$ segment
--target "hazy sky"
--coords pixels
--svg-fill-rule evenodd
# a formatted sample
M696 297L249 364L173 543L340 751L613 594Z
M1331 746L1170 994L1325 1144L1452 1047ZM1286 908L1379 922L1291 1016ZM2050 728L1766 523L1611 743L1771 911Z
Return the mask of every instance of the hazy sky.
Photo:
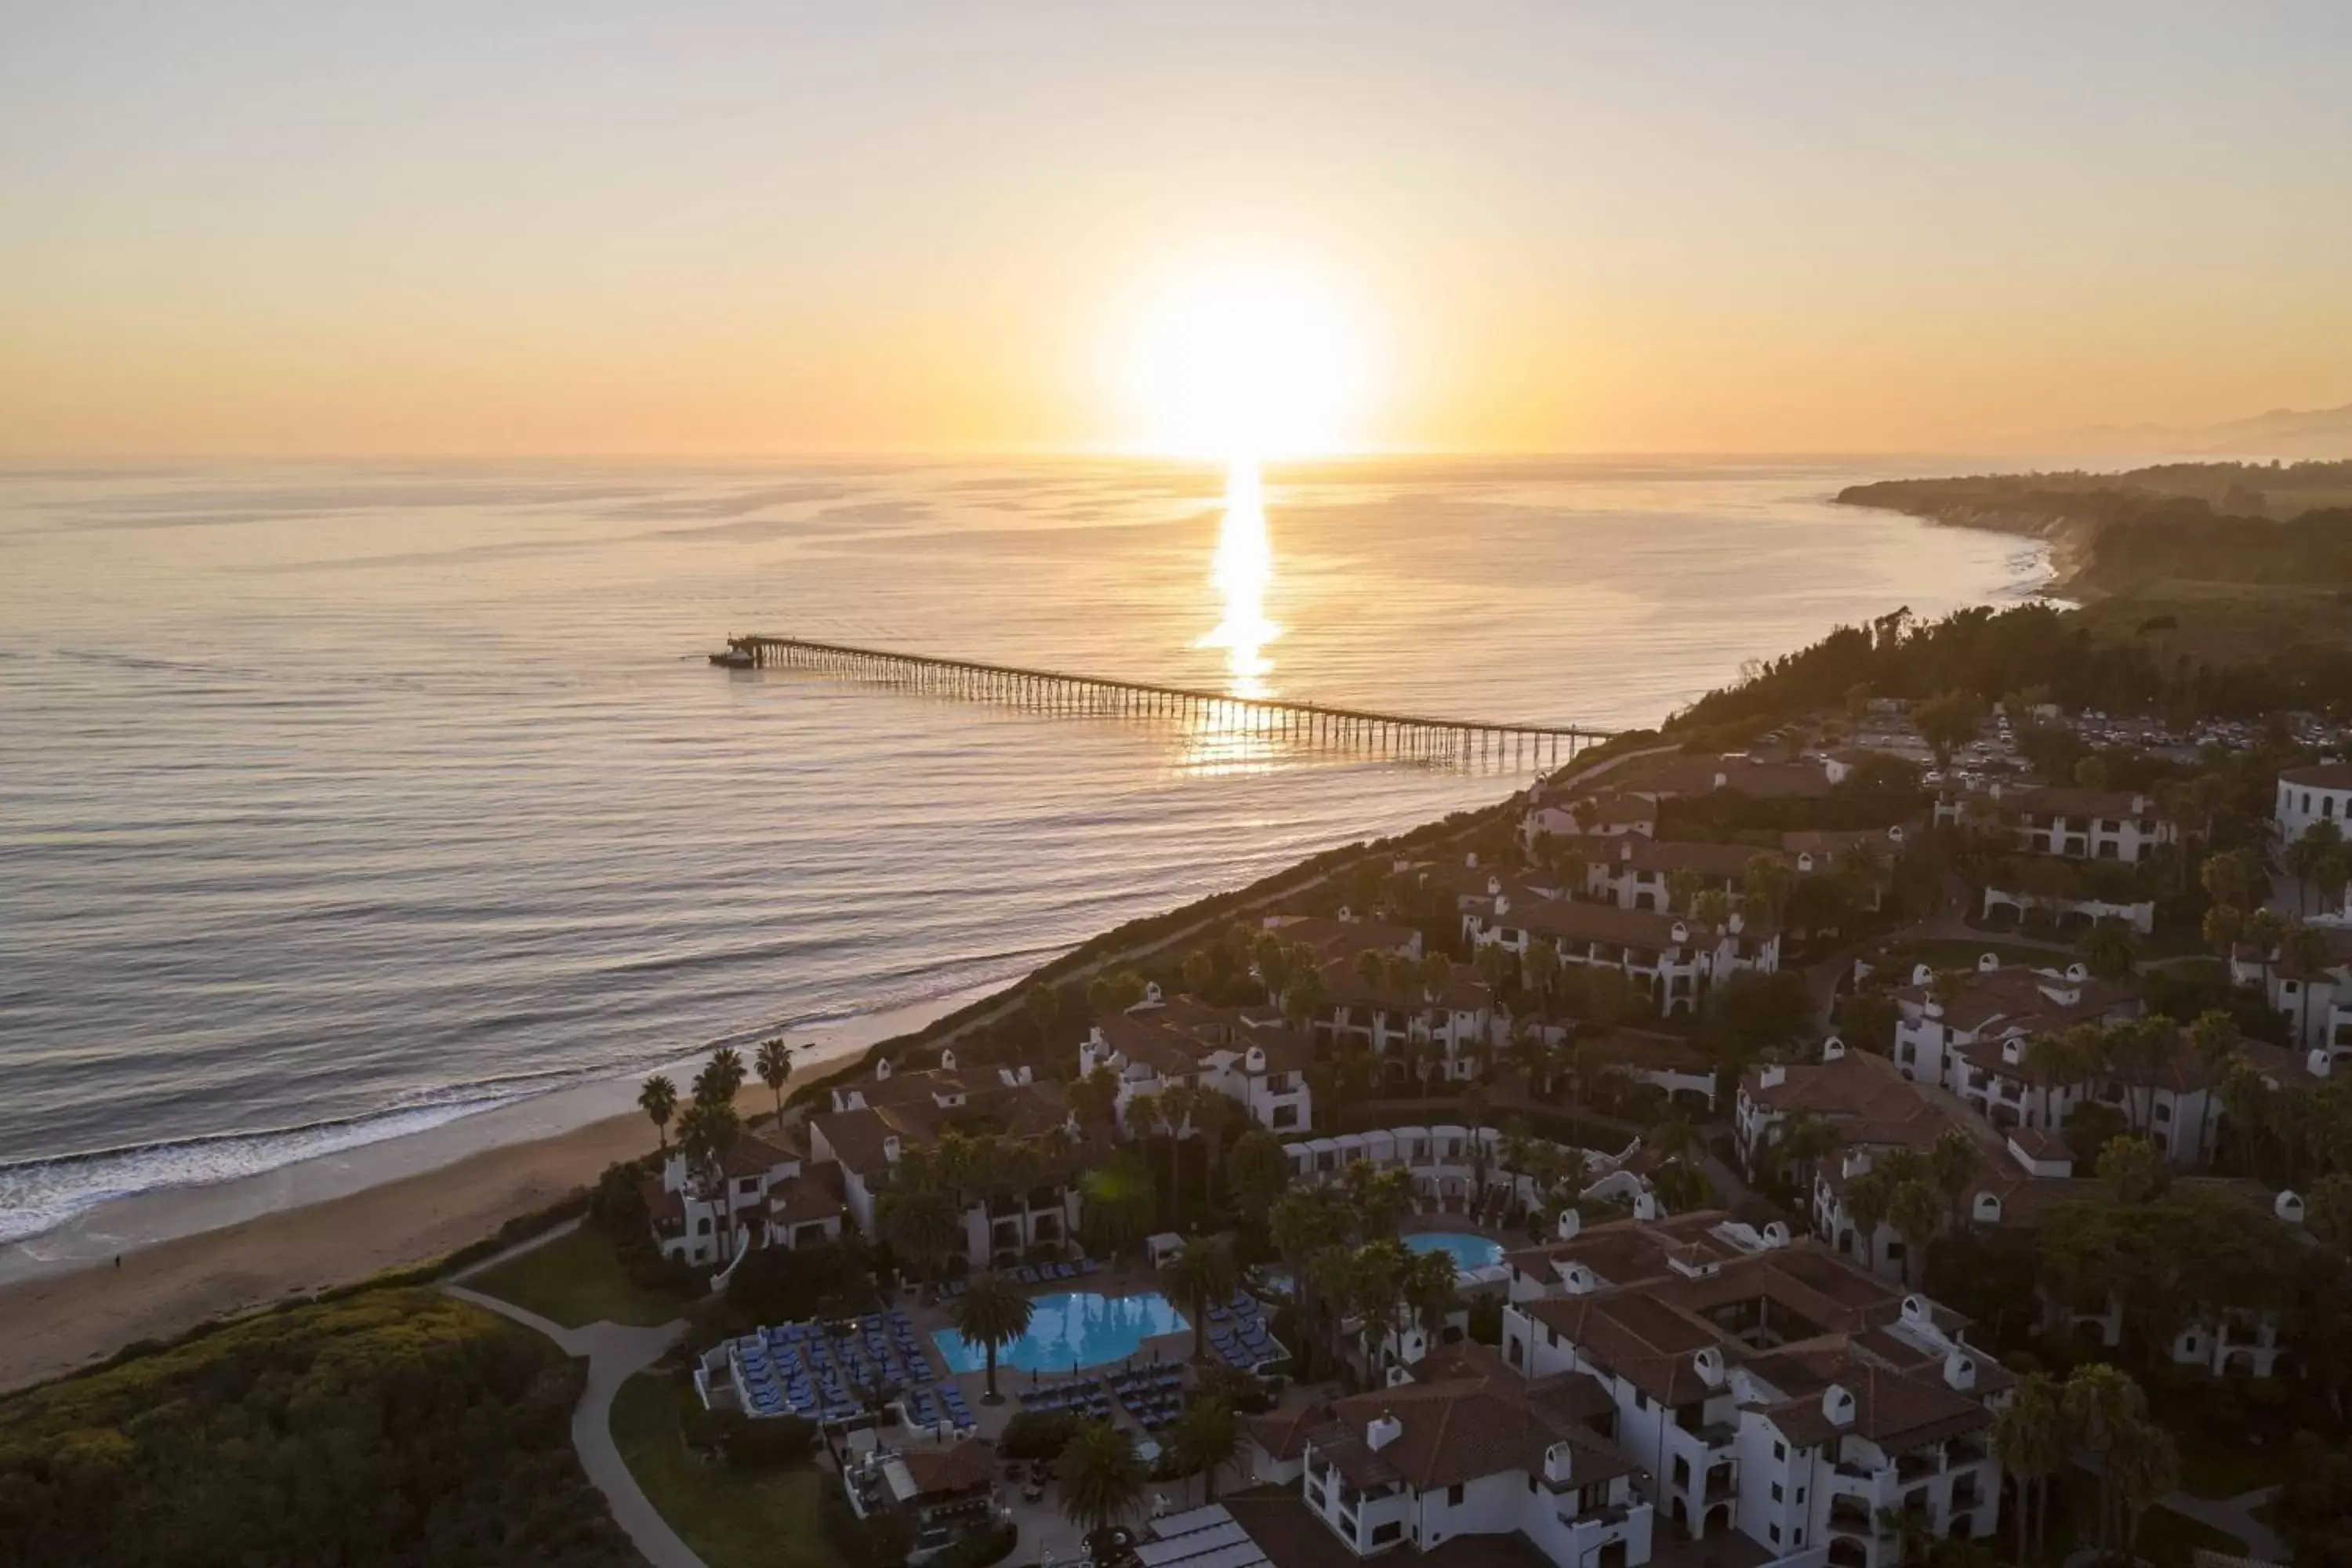
M1542 450L1988 449L2010 435L2100 422L2197 423L2352 400L2352 4L1704 4L935 5L132 4L0 0L0 453L58 454L740 452L1117 447L1161 438L1133 393L1136 353L1190 279L1271 268L1342 327L1350 437L1376 447Z

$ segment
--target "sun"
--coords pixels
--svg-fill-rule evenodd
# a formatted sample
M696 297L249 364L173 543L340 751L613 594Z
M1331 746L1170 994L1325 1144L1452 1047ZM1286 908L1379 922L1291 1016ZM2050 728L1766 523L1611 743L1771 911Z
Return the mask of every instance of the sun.
M1238 460L1308 457L1352 450L1360 440L1370 357L1365 327L1338 288L1302 268L1268 262L1244 262L1202 267L1173 278L1144 306L1134 339L1129 378L1134 410L1146 446L1163 455Z

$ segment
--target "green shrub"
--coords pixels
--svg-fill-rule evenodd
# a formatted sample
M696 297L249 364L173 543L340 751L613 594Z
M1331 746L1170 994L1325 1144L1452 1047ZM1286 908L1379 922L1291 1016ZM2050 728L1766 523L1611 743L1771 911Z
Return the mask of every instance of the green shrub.
M723 1446L729 1465L735 1469L754 1472L785 1468L806 1458L815 1441L814 1425L796 1415L772 1417L740 1420L724 1434Z
M125 1363L0 1398L0 1565L182 1563L202 1568L269 1563L540 1564L611 1568L638 1561L579 1467L569 1429L583 1372L546 1342L490 1314L432 1292L378 1289L350 1300L259 1314Z
M1074 1412L1034 1412L1019 1411L1010 1418L997 1443L999 1455L1009 1459L1051 1458L1060 1454L1081 1426L1081 1418Z
M964 1536L932 1560L935 1568L987 1568L1010 1555L1018 1544L1018 1527L1008 1521L987 1530Z

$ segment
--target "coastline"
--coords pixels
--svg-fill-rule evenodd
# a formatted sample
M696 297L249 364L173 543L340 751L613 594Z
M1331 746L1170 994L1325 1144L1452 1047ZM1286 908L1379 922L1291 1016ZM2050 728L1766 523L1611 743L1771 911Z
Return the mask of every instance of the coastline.
M0 1249L0 1318L12 1331L0 1339L0 1391L69 1373L140 1339L170 1337L203 1321L443 1257L593 1181L610 1163L648 1152L654 1129L633 1103L641 1075L591 1082L490 1109L436 1127L214 1184L160 1189L103 1203L53 1229ZM796 1049L793 1088L852 1063L876 1043L918 1028L1001 989L992 985L842 1021ZM772 1112L771 1093L755 1080L740 1100L746 1120ZM681 1082L703 1059L663 1067Z

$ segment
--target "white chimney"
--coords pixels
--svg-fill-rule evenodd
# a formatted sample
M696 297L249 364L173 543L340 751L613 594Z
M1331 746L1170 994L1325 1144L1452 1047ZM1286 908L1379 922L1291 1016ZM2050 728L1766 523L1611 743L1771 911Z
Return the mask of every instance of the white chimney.
M951 1047L941 1049L939 1066L943 1071L953 1072L957 1068L957 1058Z
M1847 1054L1847 1049L1841 1037L1832 1035L1824 1039L1822 1048L1822 1061L1834 1062L1843 1059Z
M1722 1387L1726 1373L1721 1353L1717 1348L1709 1346L1698 1350L1693 1356L1694 1371L1705 1385L1711 1389Z
M1369 1447L1376 1451L1381 1450L1402 1436L1402 1423L1391 1414L1385 1412L1369 1423L1366 1431L1366 1440Z
M2303 1197L2292 1191L2282 1191L2275 1197L2273 1205L2274 1213L2282 1222L2299 1226L2305 1223L2305 1206Z
M1943 1376L1948 1386L1957 1391L1969 1392L1974 1389L1977 1378L1977 1367L1975 1360L1956 1345L1947 1355L1944 1363Z
M1787 1080L1787 1069L1784 1064L1774 1063L1764 1066L1759 1074L1759 1087L1767 1090L1781 1087Z
M1544 1468L1544 1479L1554 1487L1564 1487L1571 1481L1573 1462L1571 1446L1564 1441L1551 1445L1547 1450Z
M1581 1221L1580 1213L1573 1207L1563 1210L1557 1222L1556 1228L1558 1238L1562 1241L1572 1240L1580 1234Z
M1824 1390L1822 1398L1822 1406L1824 1416L1835 1426L1843 1427L1851 1426L1855 1418L1855 1399L1852 1392L1841 1384L1832 1383Z
M896 1134L887 1134L883 1141L883 1151L887 1162L894 1165L899 1162L902 1152L901 1139Z
M875 1071L877 1081L887 1081L892 1075L893 1068L890 1059L886 1057L877 1061Z

